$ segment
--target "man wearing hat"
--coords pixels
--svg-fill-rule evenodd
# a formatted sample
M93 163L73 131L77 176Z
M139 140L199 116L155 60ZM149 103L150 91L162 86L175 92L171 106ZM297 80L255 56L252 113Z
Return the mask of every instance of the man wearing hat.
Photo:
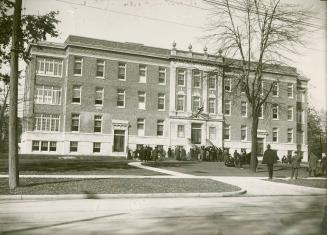
M269 179L271 180L273 176L273 164L276 163L277 163L277 155L275 151L270 149L272 148L271 147L269 143L267 146L267 150L264 152L262 164L267 164L267 166L269 174Z
M294 176L296 180L298 176L298 169L300 166L301 158L298 153L298 151L293 152L296 153L292 156L291 161L292 172L291 174L291 178L292 180Z

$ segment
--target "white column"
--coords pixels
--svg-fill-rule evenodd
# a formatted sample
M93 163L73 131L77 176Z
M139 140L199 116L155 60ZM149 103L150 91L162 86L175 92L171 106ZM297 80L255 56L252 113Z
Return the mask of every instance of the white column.
M187 69L186 72L186 103L186 110L188 113L192 113L192 69Z
M176 109L176 104L175 106L176 98L176 67L174 63L175 62L171 62L170 67L170 78L169 76L170 84L169 100L170 104L169 109L170 112L174 112Z
M203 77L202 75L203 85L203 95L202 99L204 108L203 112L206 113L208 113L208 107L207 109L208 101L208 95L207 80L208 79L207 72L204 72L202 73Z

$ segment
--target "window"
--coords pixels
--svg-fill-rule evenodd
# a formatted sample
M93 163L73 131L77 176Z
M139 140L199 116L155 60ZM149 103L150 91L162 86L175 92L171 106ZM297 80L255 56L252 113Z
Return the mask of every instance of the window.
M71 127L71 131L79 131L79 129L80 115L78 114L72 114Z
M138 109L142 109L145 110L146 108L146 93L142 91L139 91L138 94Z
M226 140L230 140L230 129L231 131L230 126L229 124L224 124L224 133L223 133L225 141Z
M139 82L142 83L146 83L147 69L146 65L139 65Z
M287 116L288 120L289 121L293 121L293 107L292 106L288 106Z
M125 106L125 90L119 89L117 91L117 107L124 108Z
M145 120L140 118L138 119L137 120L137 132L138 136L144 136L145 124Z
M103 105L104 92L104 88L96 87L95 94L95 105Z
M279 84L278 83L274 83L272 90L272 95L278 97L279 95Z
M293 98L293 84L292 83L288 83L287 86L287 90L288 98Z
M105 61L101 59L97 59L96 62L96 77L100 78L104 78L105 62Z
M246 125L241 125L241 139L242 141L246 141L247 137L247 129Z
M247 117L247 102L245 101L241 101L241 116L243 117Z
M32 143L32 151L40 151L40 141L37 141L33 140Z
M289 143L293 143L293 129L292 128L288 128L287 131L287 142Z
M211 75L209 78L208 85L209 89L215 90L216 88L216 76Z
M100 115L95 115L94 118L94 132L101 132L102 130L102 116Z
M157 136L163 136L164 125L164 121L162 120L158 120L157 123Z
M35 114L34 119L34 130L37 131L46 131L57 132L59 131L60 123L60 115L50 114Z
M209 113L210 114L214 114L215 113L216 99L217 98L212 98L214 97L210 98L209 99L209 103L208 101L209 105L209 111L208 109Z
M61 89L60 87L44 86L36 86L35 99L35 103L38 104L43 104L60 105L61 101Z
M209 140L216 140L216 127L209 127Z
M121 80L125 81L126 79L126 64L121 62L119 62L118 65L118 79Z
M198 111L200 107L200 97L196 96L193 96L193 100L192 107L193 112L198 112Z
M272 107L272 113L273 119L277 120L278 118L278 108L279 110L278 104L273 104Z
M231 78L225 78L225 80L224 87L225 91L230 92L231 90Z
M224 110L224 114L228 116L232 115L231 114L231 101L227 100L225 100Z
M197 70L194 70L193 73L193 87L196 88L200 88L201 86L201 72Z
M185 97L184 95L178 95L177 98L177 111L184 111Z
M177 76L177 84L180 86L185 86L185 76L186 70L184 69L178 69Z
M191 143L194 144L201 144L201 133L202 125L198 123L192 123L191 126Z
M158 83L161 84L165 84L166 82L166 68L162 67L159 67L159 74Z
M62 59L52 58L37 58L37 64L36 73L39 75L45 75L49 76L62 77L63 65L63 61Z
M272 141L275 143L279 142L278 141L278 128L273 128L272 131Z
M74 75L82 75L82 65L83 61L81 57L75 57L74 60Z
M50 141L50 145L49 150L51 152L55 152L56 150L56 146L57 142L53 141Z
M72 91L72 103L80 104L81 102L81 86L77 85L74 85Z
M165 94L161 93L159 93L158 96L158 110L163 111L161 110L165 110Z
M93 153L99 153L101 149L101 143L99 142L94 142L93 145Z
M177 128L177 137L180 138L184 138L185 137L185 133L184 130L185 126L183 125L178 125Z
M48 151L48 141L41 141L41 151Z
M70 141L70 152L77 152L78 150L78 142L76 141Z
M264 106L262 104L259 109L259 112L258 117L262 119L264 116L263 117L264 112L264 108L263 110Z

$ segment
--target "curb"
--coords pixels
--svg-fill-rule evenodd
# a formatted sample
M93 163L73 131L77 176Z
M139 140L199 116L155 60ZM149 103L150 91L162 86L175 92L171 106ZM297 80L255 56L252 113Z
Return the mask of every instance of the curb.
M164 193L142 194L69 194L47 195L0 195L0 200L59 200L80 199L113 199L146 198L191 198L195 197L202 198L227 197L239 196L244 194L248 191L242 189L238 191L229 192L213 193Z

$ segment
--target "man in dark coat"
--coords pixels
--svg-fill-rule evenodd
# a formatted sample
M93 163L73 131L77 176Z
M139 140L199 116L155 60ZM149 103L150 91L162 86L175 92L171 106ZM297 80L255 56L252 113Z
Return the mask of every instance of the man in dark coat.
M267 166L269 174L269 179L271 180L273 176L273 164L277 162L277 155L275 151L270 149L272 148L271 147L268 143L267 148L268 149L264 152L262 164L267 164Z

